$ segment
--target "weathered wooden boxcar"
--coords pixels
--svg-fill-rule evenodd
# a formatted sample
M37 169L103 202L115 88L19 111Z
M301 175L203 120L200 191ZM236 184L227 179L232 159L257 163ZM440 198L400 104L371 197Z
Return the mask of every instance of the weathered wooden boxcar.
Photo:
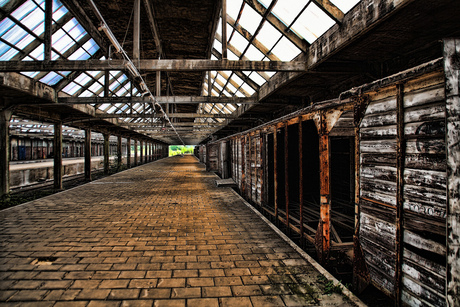
M459 126L460 103L459 94L460 41L452 39L444 42L444 57L343 93L337 99L316 103L306 108L248 131L206 144L206 157L201 156L209 171L214 171L224 178L233 178L242 196L290 232L298 235L302 241L315 247L318 259L327 266L331 253L339 250L352 258L355 287L359 290L371 283L398 302L414 306L443 306L458 301L460 212L459 193L460 173Z

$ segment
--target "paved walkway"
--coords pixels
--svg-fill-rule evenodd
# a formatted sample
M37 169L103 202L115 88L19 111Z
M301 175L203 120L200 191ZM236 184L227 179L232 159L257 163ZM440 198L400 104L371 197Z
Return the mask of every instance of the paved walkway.
M324 295L324 281L318 277L319 273L253 212L228 188L218 188L214 186L215 175L204 171L204 166L191 156L167 158L20 206L0 212L0 306L266 306L348 306L351 302L340 294Z

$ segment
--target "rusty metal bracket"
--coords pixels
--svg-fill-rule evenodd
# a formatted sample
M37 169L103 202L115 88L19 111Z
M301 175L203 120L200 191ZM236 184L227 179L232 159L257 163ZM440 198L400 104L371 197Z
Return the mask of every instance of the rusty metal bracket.
M370 100L368 95L362 94L354 96L353 95L350 99L353 101L354 105L354 111L353 109L354 115L354 123L355 127L359 127L360 124L364 116Z

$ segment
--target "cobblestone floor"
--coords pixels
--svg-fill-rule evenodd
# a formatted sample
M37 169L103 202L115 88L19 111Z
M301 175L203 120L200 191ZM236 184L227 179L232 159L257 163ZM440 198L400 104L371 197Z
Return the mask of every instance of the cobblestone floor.
M204 171L204 166L191 156L165 159L136 168L57 194L20 206L0 212L0 306L266 306L348 306L352 303L340 294L326 295L318 279L319 272L305 260L235 196L229 188L218 188L214 186L215 175Z

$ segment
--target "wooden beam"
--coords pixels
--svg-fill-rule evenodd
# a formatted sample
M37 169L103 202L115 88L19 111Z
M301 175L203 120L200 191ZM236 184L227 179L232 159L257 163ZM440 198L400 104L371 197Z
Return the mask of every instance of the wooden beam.
M133 60L135 64L138 59L140 59L140 1L142 0L134 0L134 9L133 7L134 12L133 31Z
M335 20L335 22L340 23L338 24L342 23L344 17L344 13L331 2L328 0L312 0L312 2L319 6L328 16Z
M52 17L53 9L52 11L53 5L53 1L51 0L46 0L45 3L45 19L44 46L44 60L46 61L50 61L52 57L51 53L52 45L52 39L51 41L52 33Z
M221 28L222 32L222 57L225 61L227 58L227 15L226 4L226 0L222 0L222 12L221 14L222 24Z
M289 62L275 61L243 61L221 60L158 60L146 59L139 61L138 69L144 71L194 71L225 70L241 70L264 71L285 71L304 72L307 66L305 61L293 61ZM46 71L89 71L112 70L123 70L127 69L125 60L78 60L74 61L68 60L48 61L0 61L0 72Z
M173 118L222 118L233 119L238 117L232 114L212 114L190 113L167 113L168 117ZM132 114L122 113L120 114L96 114L96 118L102 119L113 118L163 118L164 116L158 113L150 114L140 113Z
M257 98L253 97L244 98L242 97L237 97L195 96L154 96L157 103L164 104L168 103L181 104L189 104L212 103L218 103L225 104L229 103L234 104L257 104ZM101 104L110 103L114 104L119 103L128 103L132 104L152 102L146 97L133 97L128 97L62 97L58 98L59 104Z
M160 38L159 37L159 33L157 25L155 21L153 7L150 0L143 0L146 11L151 29L153 34L155 44L158 54L163 57L163 52Z

